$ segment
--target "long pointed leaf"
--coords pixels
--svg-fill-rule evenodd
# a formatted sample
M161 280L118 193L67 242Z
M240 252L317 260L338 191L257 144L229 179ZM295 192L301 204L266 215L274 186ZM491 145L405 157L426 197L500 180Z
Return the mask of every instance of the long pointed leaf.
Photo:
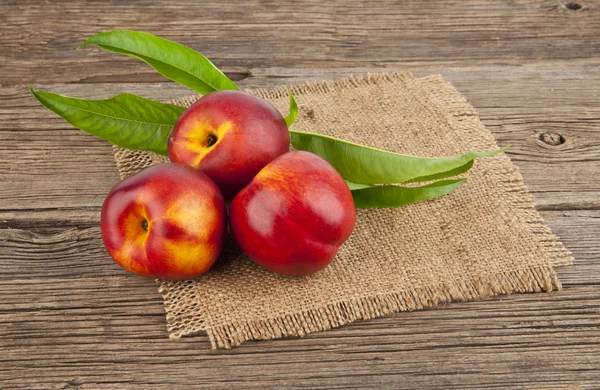
M352 186L355 183L348 183L354 199L355 207L360 208L387 208L404 206L418 201L430 199L442 196L447 194L459 187L467 179L456 179L452 180L441 180L433 183L418 187L404 187L389 185L366 187L359 185Z
M81 48L92 44L110 52L124 54L141 60L147 63L164 76L201 94L205 94L218 90L238 90L239 88L217 68L214 64L201 54L183 45L148 33L126 30L115 30L94 35L84 42L80 47Z
M385 184L402 183L445 178L464 172L470 168L469 164L474 158L492 156L505 150L506 148L488 152L470 152L466 154L457 156L437 158L432 158L403 155L355 144L342 140L322 135L290 130L291 142L295 149L308 151L317 154L332 164L345 179L352 182L362 184Z
M346 183L351 191L360 189L373 187L373 185L361 184L351 182L346 180Z
M297 117L298 113L298 107L293 95L291 91L289 92L290 102L290 107L288 116L286 116L285 121L288 127L292 125L295 121Z
M450 177L459 175L468 171L471 169L474 163L474 160L470 160L470 161L463 165L453 169L446 171L430 175L418 177L410 180L404 183L421 182L442 179Z
M40 103L60 116L75 127L122 147L130 149L144 150L166 155L167 151L168 137L173 126L181 114L185 111L185 107L161 103L128 94L122 94L106 100L89 100L72 98L52 93L35 91L32 87L31 91Z

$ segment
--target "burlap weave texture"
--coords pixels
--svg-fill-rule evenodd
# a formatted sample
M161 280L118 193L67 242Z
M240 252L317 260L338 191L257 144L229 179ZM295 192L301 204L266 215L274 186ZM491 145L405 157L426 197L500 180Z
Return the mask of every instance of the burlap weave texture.
M279 276L257 266L241 253L230 238L219 261L211 271L194 281L178 282L161 281L159 290L164 298L168 330L172 339L199 332L206 332L214 348L228 348L252 339L271 339L326 330L357 320L383 316L394 312L414 310L453 300L469 300L516 292L540 292L561 288L553 267L572 263L571 255L545 224L537 211L516 167L505 154L478 160L467 176L468 181L448 196L399 208L358 210L355 231L329 267L313 276L300 278ZM249 91L270 101L284 114L288 109L288 89L292 90L300 107L300 115L292 129L321 133L358 143L400 153L432 157L461 154L472 150L487 151L498 147L489 131L480 122L475 111L453 87L437 76L418 79L407 73L388 73L328 82L315 82L283 88ZM115 148L115 158L122 178L152 164L168 161L164 156ZM187 107L199 97L189 97L173 102Z

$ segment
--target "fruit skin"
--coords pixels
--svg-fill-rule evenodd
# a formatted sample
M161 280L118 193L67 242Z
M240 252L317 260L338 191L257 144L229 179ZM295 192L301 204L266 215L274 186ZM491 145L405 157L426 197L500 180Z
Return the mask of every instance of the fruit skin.
M281 274L299 276L311 274L324 268L331 262L340 247L351 235L356 219L356 213L352 196L347 184L335 169L327 162L317 155L302 151L294 151L277 158L262 169L247 187L238 193L230 205L230 228L237 242L243 251L258 264L270 270Z
M226 209L225 202L217 186L203 173L183 165L168 163L149 167L117 184L109 193L103 204L101 214L101 231L104 244L109 253L120 266L129 271L147 277L175 280L191 279L207 271L215 262L221 251L226 231Z
M282 115L268 102L256 96L241 91L226 90L212 92L202 97L184 112L175 125L169 137L168 151L171 161L188 165L204 172L218 185L226 199L230 199L240 190L249 183L252 179L264 166L277 157L289 151L290 138L288 128Z

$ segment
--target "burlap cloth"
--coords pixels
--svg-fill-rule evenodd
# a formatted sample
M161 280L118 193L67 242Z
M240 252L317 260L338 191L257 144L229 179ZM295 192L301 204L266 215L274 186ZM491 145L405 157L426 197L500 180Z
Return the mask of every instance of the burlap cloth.
M241 253L230 238L219 261L209 272L196 280L181 282L161 281L159 290L164 298L168 330L172 339L199 332L207 332L213 348L230 348L248 340L271 339L327 330L361 319L369 319L400 311L410 311L454 300L469 300L516 292L545 292L561 288L553 267L570 264L573 260L569 252L545 224L537 211L516 167L504 153L491 158L478 159L467 176L468 181L450 195L400 208L358 210L356 228L330 266L310 277L283 277L260 268ZM407 73L392 73L297 85L288 88L264 89L249 91L270 101L284 114L288 111L288 89L292 90L300 107L300 116L293 126L295 130L317 132L390 151L421 156L441 156L461 154L472 150L485 151L497 148L494 138L478 119L476 112L454 88L439 76L418 79ZM154 163L165 162L166 158L148 153L115 148L115 158L122 178ZM198 96L180 99L173 103L189 106Z

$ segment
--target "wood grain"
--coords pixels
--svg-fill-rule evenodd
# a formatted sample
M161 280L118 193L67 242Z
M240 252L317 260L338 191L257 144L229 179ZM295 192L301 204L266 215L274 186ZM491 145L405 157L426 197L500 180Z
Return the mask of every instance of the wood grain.
M267 1L231 2L139 1L128 2L8 1L0 3L0 317L0 388L78 389L117 388L460 388L600 388L600 369L600 137L599 2L584 0L580 9L570 10L563 1L463 1L409 2L373 1L279 3ZM464 94L502 145L511 144L508 154L519 167L546 221L574 253L575 265L558 270L565 290L553 293L504 296L484 301L453 303L432 309L364 322L299 339L253 342L230 351L211 352L206 337L200 336L174 342L167 339L162 302L153 281L127 274L114 264L100 244L98 218L104 196L118 179L109 144L74 129L38 104L28 92L26 84L35 84L39 89L88 98L103 98L127 91L162 101L191 93L165 80L135 60L90 49L73 51L90 34L114 28L130 28L150 31L201 50L245 88L265 87L389 70L412 71L418 75L440 73ZM553 146L552 139L565 140Z
M598 64L600 26L597 15L597 0L582 1L582 9L570 10L560 1L439 1L435 2L407 1L399 3L391 0L327 2L314 0L295 3L256 0L240 2L234 6L227 2L207 1L200 3L189 1L67 2L28 1L3 1L0 5L0 35L5 43L0 56L0 85L28 83L42 79L52 83L143 82L153 82L163 80L146 65L134 60L95 49L75 50L86 38L100 31L123 28L146 31L177 41L201 51L225 71L234 74L237 79L245 77L251 68L276 66L302 68L323 68L357 66L384 67L405 64L414 69L434 65L529 64L566 63L576 59L589 64Z
M346 387L352 384L360 388L370 384L416 386L436 385L451 388L475 388L491 383L499 387L519 384L527 386L555 386L571 382L583 385L598 385L596 346L600 341L597 329L600 324L597 284L568 286L563 292L546 295L517 295L480 302L454 303L443 307L352 325L335 331L312 335L301 339L249 343L242 348L214 353L206 349L207 340L203 336L174 342L168 340L163 325L163 313L152 282L126 275L115 277L99 277L72 280L70 288L80 293L75 295L64 289L64 279L45 278L43 282L16 280L0 283L2 294L13 303L0 315L0 325L4 336L2 342L9 354L4 355L0 375L6 385L18 386L26 383L42 387L49 383L63 384L75 380L92 388L114 387L132 383L144 386L169 384L173 386L202 385L269 387ZM27 371L27 378L15 376L11 366ZM577 371L571 379L566 373Z

